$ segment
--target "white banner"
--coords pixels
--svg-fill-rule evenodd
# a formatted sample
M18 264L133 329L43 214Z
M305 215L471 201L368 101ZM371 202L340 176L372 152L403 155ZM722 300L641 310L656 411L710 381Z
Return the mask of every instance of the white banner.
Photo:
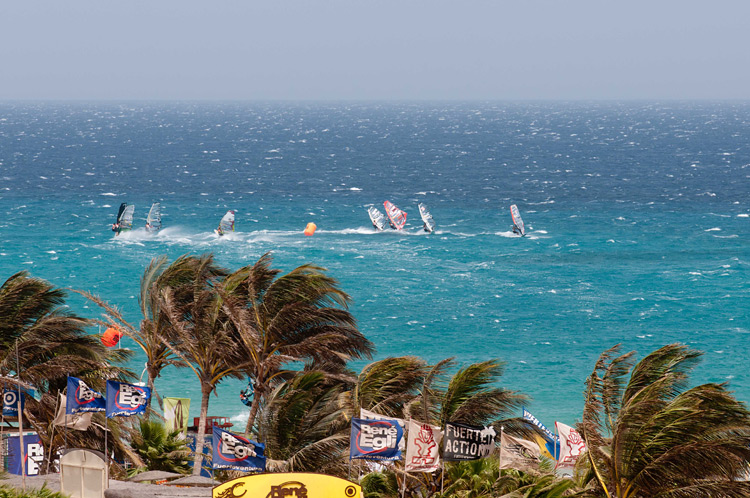
M575 466L577 461L580 456L586 449L585 443L579 433L572 427L566 425L559 422L555 422L560 439L560 452L556 468L567 468L571 469Z
M524 470L537 468L541 454L540 449L537 443L513 437L503 433L501 435L500 460L500 469L513 469Z
M434 472L440 467L439 456L439 450L442 434L439 427L432 426L428 424L422 424L409 420L408 425L407 444L405 464L405 470L408 472Z

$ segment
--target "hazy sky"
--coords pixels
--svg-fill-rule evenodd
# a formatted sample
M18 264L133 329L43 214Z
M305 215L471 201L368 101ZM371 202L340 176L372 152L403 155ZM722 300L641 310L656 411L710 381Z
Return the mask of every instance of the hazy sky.
M512 0L266 0L0 0L0 99L240 99L244 100L471 99L750 99L750 0L626 0Z

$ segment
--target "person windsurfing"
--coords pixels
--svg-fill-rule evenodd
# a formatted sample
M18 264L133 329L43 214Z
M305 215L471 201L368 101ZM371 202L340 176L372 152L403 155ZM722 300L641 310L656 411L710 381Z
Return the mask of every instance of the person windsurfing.
M127 203L122 202L120 206L118 212L117 216L116 221L111 227L111 230L117 234L115 235L119 235L121 230L121 225L120 221L123 213L126 207L127 207Z

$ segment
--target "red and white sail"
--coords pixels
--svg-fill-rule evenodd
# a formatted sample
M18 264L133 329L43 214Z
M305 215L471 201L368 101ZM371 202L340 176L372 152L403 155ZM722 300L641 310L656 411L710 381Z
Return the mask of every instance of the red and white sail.
M401 210L389 201L385 201L384 204L385 210L391 225L394 229L401 230L405 226L407 214Z

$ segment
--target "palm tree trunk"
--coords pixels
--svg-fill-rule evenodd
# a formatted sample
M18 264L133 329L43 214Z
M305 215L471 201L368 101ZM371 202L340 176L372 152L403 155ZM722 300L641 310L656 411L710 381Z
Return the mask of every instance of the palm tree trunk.
M194 463L192 475L196 476L200 475L203 458L203 448L205 440L205 428L210 395L212 390L212 386L202 383L201 390L201 406L199 422L196 438Z
M256 386L254 393L249 415L244 435L249 438L250 436L259 407L260 399L260 394Z

